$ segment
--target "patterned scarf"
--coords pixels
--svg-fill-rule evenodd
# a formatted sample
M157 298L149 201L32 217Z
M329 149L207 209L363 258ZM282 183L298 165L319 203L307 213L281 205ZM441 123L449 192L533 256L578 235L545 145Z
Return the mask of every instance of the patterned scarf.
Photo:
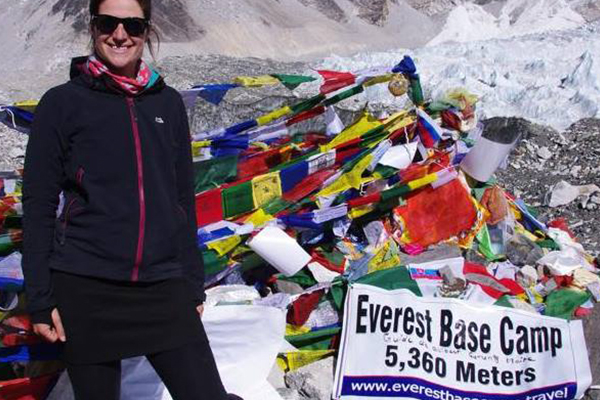
M158 73L154 71L141 59L139 70L135 79L113 73L109 68L94 55L90 55L87 61L87 68L93 76L97 78L104 74L110 77L118 86L125 93L133 95L137 95L145 89L153 85L158 77Z

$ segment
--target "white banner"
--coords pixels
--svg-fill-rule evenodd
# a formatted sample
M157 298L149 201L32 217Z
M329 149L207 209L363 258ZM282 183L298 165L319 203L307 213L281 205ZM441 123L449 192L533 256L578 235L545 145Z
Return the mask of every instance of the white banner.
M356 284L350 288L346 300L343 332L333 391L335 399L393 398L408 399L463 400L532 400L580 399L591 383L591 375L587 351L581 322L541 316L514 309L494 306L475 306L461 300L418 297L406 289L389 291L370 286Z

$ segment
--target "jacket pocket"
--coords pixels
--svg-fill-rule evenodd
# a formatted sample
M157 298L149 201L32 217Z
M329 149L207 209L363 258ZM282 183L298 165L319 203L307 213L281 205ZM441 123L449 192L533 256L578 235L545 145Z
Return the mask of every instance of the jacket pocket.
M58 243L62 246L65 244L67 231L70 219L75 215L79 214L83 210L83 206L81 205L80 200L76 197L69 199L64 208L64 211L58 219L57 224L55 231Z

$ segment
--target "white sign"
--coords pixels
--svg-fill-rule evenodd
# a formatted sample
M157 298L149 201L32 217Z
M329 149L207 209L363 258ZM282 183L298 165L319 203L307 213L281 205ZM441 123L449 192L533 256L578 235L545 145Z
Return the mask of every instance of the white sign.
M494 306L474 306L462 300L417 297L406 289L388 291L371 286L355 284L350 288L346 300L343 332L334 385L334 399L387 398L453 400L532 400L579 399L592 382L586 346L581 322L540 316L513 309Z

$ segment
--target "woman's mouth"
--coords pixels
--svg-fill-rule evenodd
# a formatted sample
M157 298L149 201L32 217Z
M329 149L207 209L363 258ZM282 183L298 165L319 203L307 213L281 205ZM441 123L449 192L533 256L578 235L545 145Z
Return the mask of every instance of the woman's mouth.
M112 51L118 54L123 54L127 52L130 48L130 46L125 46L109 45Z

